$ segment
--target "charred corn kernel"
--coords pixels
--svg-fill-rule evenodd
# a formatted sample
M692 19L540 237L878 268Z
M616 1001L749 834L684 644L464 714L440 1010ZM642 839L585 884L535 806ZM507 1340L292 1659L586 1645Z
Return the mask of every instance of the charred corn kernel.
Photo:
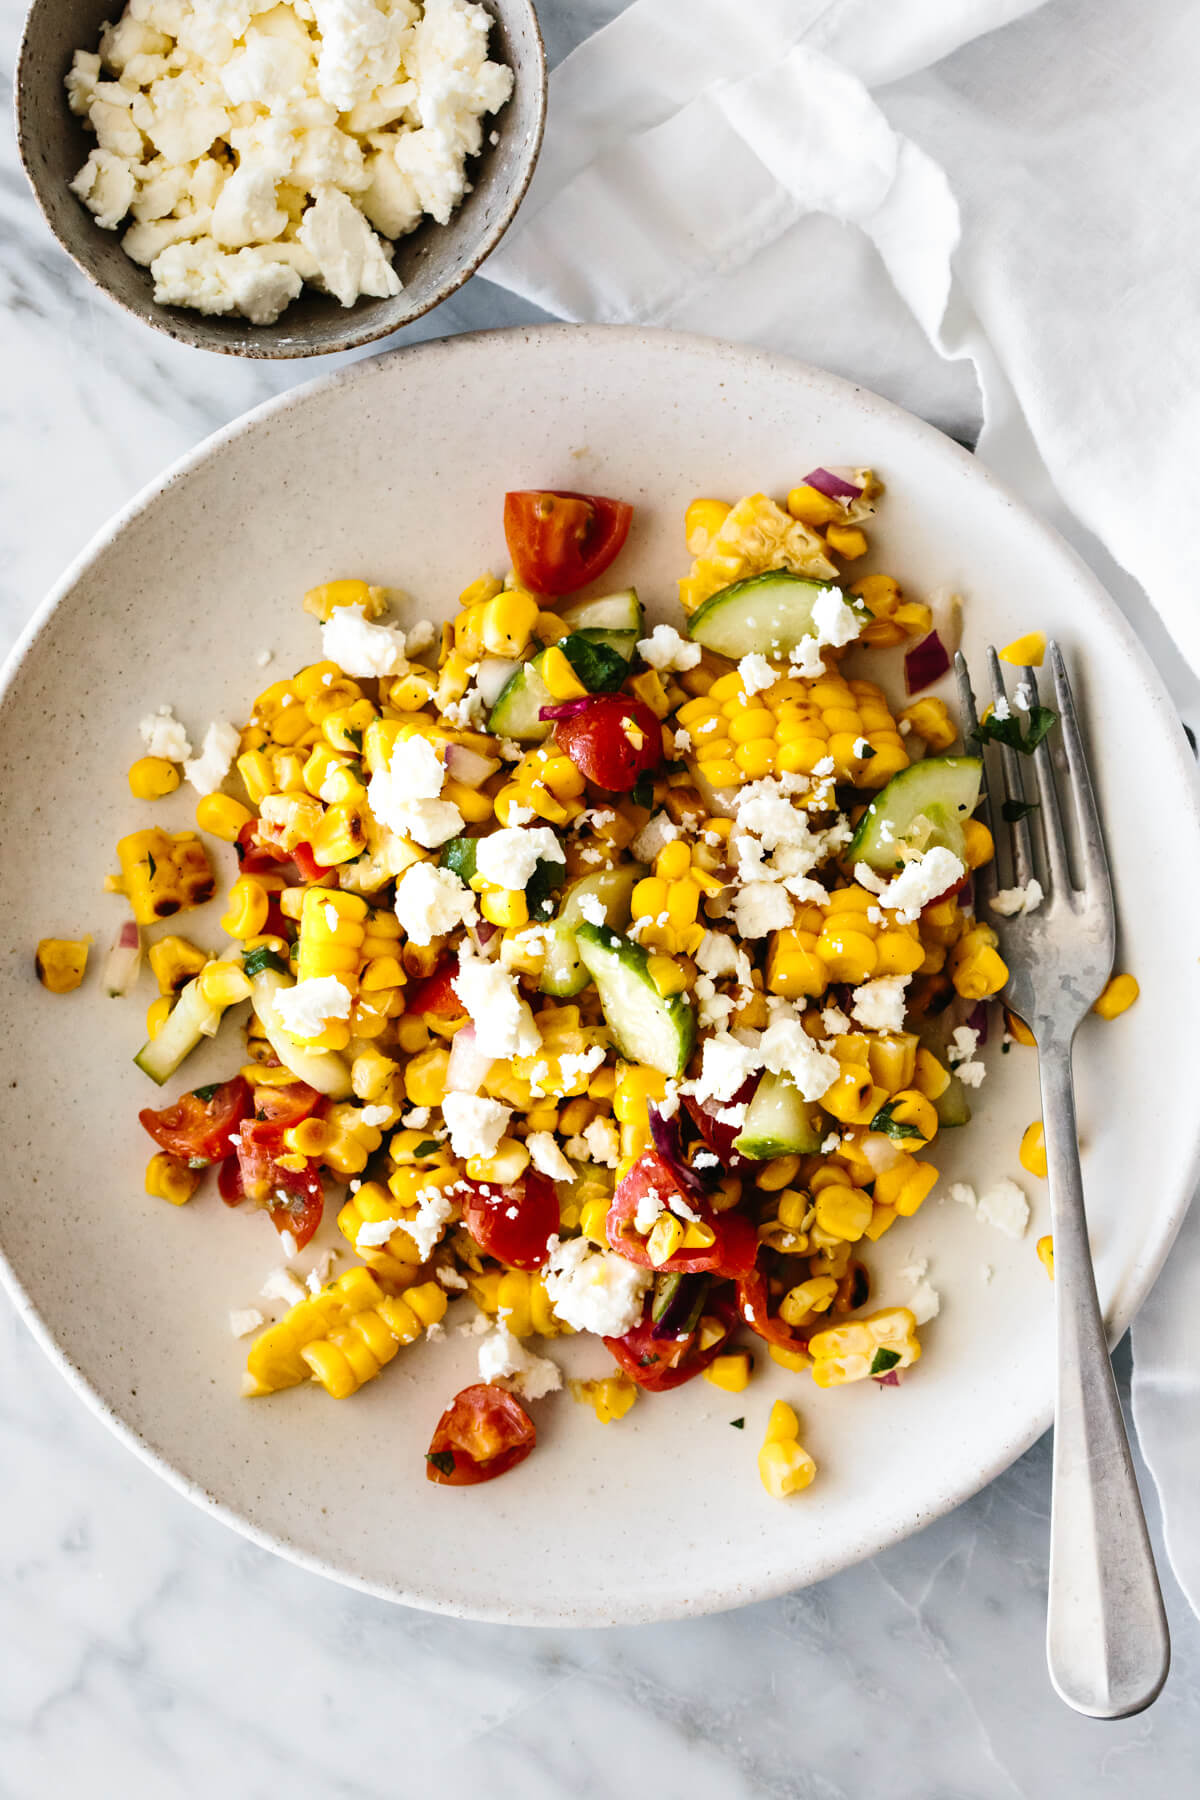
M727 513L696 554L690 573L678 585L683 610L690 613L713 593L740 579L775 568L785 568L797 574L833 579L837 574L816 532L761 493L742 497ZM701 515L697 514L696 542L700 542L698 523Z
M763 1486L773 1498L784 1498L809 1486L816 1473L816 1464L799 1443L799 1422L795 1411L783 1401L776 1401L772 1407L763 1443L758 1454L758 1469Z
M275 792L273 767L269 757L261 750L251 750L237 757L236 766L252 804L260 805L267 796Z
M210 1006L225 1009L250 997L251 985L242 968L234 963L216 959L206 964L197 978L199 990L203 998Z
M172 1205L181 1206L191 1198L200 1183L202 1170L191 1168L183 1158L167 1152L159 1152L151 1158L146 1170L145 1189L149 1195L167 1200Z
M788 512L795 518L810 526L817 528L845 519L845 509L839 501L826 495L818 489L808 484L802 484L789 491L786 502Z
M447 1091L446 1083L450 1052L437 1046L421 1051L409 1059L404 1072L404 1086L406 1095L410 1103L417 1106L439 1106Z
M337 607L351 605L362 606L368 619L380 616L386 608L387 594L385 589L368 585L364 580L342 579L319 585L309 590L304 597L303 606L305 611L326 622Z
M809 1321L812 1316L828 1311L836 1295L838 1284L832 1277L820 1276L811 1278L789 1290L780 1305L780 1316L787 1325L798 1328Z
M157 826L122 837L117 846L123 885L137 924L151 924L183 910L206 903L215 891L215 880L209 859L198 837L192 832L169 834Z
M777 931L771 936L766 973L766 985L771 993L787 998L822 995L829 985L830 977L823 961L816 951L820 925L816 931L798 925Z
M1000 660L1016 666L1040 667L1044 659L1047 639L1042 631L1033 631L1019 636L998 652Z
M717 1355L704 1371L704 1378L716 1387L724 1391L735 1393L744 1391L749 1384L752 1371L752 1360L748 1352L740 1351Z
M448 1302L445 1293L436 1280L408 1288L403 1295L382 1297L373 1308L353 1315L327 1337L305 1344L298 1353L314 1377L334 1399L348 1397L392 1360L401 1347L414 1341L443 1317Z
M875 1182L874 1197L879 1205L889 1207L899 1216L910 1216L916 1212L936 1184L938 1172L932 1165L920 1162L906 1153L901 1153L896 1163L880 1173Z
M511 658L519 658L524 654L536 624L539 610L536 601L524 590L515 587L503 590L485 603L482 622L483 647L491 654Z
M78 988L83 981L91 939L71 940L46 938L39 941L35 954L35 969L38 979L47 990L56 994L65 994Z
M869 1123L887 1099L885 1090L874 1085L868 1068L850 1064L843 1066L842 1072L822 1098L820 1105L841 1123L853 1125Z
M637 1384L628 1376L620 1374L590 1381L571 1379L568 1384L573 1399L582 1404L588 1404L593 1407L597 1420L602 1424L618 1420L627 1414L636 1402L639 1392Z
M687 508L684 521L686 546L690 555L697 557L705 554L712 540L724 524L732 509L728 503L715 499L699 498L692 501Z
M172 1010L172 999L164 994L153 1001L147 1011L146 1020L147 1037L152 1041L159 1034Z
M912 1128L919 1133L922 1147L932 1141L938 1130L938 1118L936 1110L930 1099L917 1089L912 1088L896 1092L888 1104L893 1122Z
M870 1197L856 1188L842 1185L834 1185L823 1188L815 1195L816 1221L820 1229L843 1241L853 1242L862 1237L871 1218L872 1204Z
M673 1214L662 1214L654 1224L646 1243L647 1251L651 1264L655 1267L661 1267L682 1245L684 1237L684 1227Z
M916 1053L912 1082L916 1089L928 1099L935 1101L944 1093L950 1082L950 1071L930 1052L921 1047Z
M855 584L851 590L854 596L862 600L875 619L889 619L901 601L901 591L899 585L893 577L882 574L874 574L863 578Z
M951 954L951 978L956 991L965 998L975 1000L984 999L999 991L1008 980L1008 967L995 949L986 945L979 946L969 952L961 952L961 944Z
M150 964L162 995L175 995L204 968L209 960L207 953L185 938L170 933L150 946L148 954Z
M1111 978L1092 1010L1107 1020L1112 1020L1130 1008L1139 997L1140 989L1135 977L1127 974L1120 974Z
M894 1033L880 1033L869 1037L866 1043L867 1059L873 1081L893 1096L913 1084L918 1043L915 1033L898 1032Z
M257 835L267 840L277 843L279 848L291 853L301 843L310 843L321 822L324 810L319 802L305 793L273 793L266 796L260 805L260 823Z
M844 560L857 560L866 553L868 546L865 534L857 527L842 525L830 525L825 534L825 539L828 546Z
M826 1329L811 1336L807 1347L813 1358L812 1377L819 1387L830 1387L869 1377L873 1372L881 1374L910 1366L921 1356L914 1316L908 1308L899 1307L882 1310L860 1321Z
M221 920L221 928L231 936L243 940L260 935L266 926L271 898L262 883L254 876L241 876L236 879L229 890L227 909Z
M243 827L252 822L254 815L238 801L220 793L212 793L201 797L196 809L196 821L199 828L225 842L234 843Z
M1053 1239L1051 1235L1045 1235L1037 1240L1036 1247L1036 1252L1050 1279L1054 1281L1054 1254Z
M131 793L136 798L147 800L157 800L173 792L180 784L181 775L178 767L167 759L146 755L132 764L128 772L128 781Z
M981 820L969 819L963 823L964 851L964 858L967 868L973 869L983 866L994 858L994 841L991 832Z
M1045 1179L1047 1175L1047 1157L1043 1122L1039 1119L1031 1123L1024 1132L1020 1143L1019 1158L1021 1165L1033 1175Z
M376 994L402 986L406 979L400 960L392 955L374 956L364 965L360 979L360 991Z
M938 697L926 697L913 702L899 714L899 721L907 723L913 735L935 751L946 751L953 745L957 736L957 727L945 702Z
M314 860L323 867L334 867L356 859L367 846L366 814L357 804L343 803L329 806L309 840Z
M466 1163L466 1174L470 1180L503 1186L513 1184L520 1180L530 1163L530 1154L523 1141L511 1137L503 1137L490 1157L469 1158Z

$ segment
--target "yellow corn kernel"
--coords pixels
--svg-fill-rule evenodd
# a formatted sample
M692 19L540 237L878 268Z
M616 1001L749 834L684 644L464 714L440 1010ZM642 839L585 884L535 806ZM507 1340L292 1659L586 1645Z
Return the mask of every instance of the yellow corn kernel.
M1042 631L1033 631L1020 635L998 652L999 659L1012 665L1021 666L1040 667L1044 659L1047 639Z
M856 560L866 553L868 546L865 534L858 527L830 525L825 534L826 542L833 551L845 560Z
M479 897L480 912L485 920L503 929L517 930L528 924L529 916L525 893L521 890L495 889L482 893Z
M172 998L164 995L155 999L147 1010L146 1021L147 1036L152 1042L162 1029L172 1009Z
M832 1236L852 1243L862 1237L871 1218L872 1204L870 1197L858 1189L842 1185L833 1185L821 1189L815 1196L816 1218L818 1226Z
M470 582L459 596L458 605L464 610L491 600L503 591L503 582L489 571Z
M838 1284L837 1280L828 1276L817 1276L799 1284L787 1293L780 1305L780 1316L787 1325L797 1328L810 1321L813 1315L828 1311L836 1296Z
M771 1407L764 1442L786 1441L799 1435L799 1421L796 1412L787 1402L776 1400Z
M1039 1119L1031 1123L1024 1132L1020 1143L1019 1160L1022 1166L1032 1174L1045 1180L1047 1174L1047 1157L1043 1122Z
M362 607L368 619L380 616L386 607L386 590L368 585L364 580L342 579L319 585L309 590L304 596L303 609L325 623L338 606L356 605Z
M482 639L484 648L491 654L508 658L519 658L524 654L536 624L539 610L536 601L521 588L504 589L484 604L482 623Z
M661 678L656 670L650 669L635 677L630 684L631 691L639 699L660 719L666 719L671 709L671 702Z
M772 1436L770 1430L758 1454L758 1466L761 1481L768 1494L775 1498L784 1498L809 1486L816 1475L816 1465L794 1435L786 1437Z
M864 1235L871 1241L876 1241L895 1224L898 1215L893 1207L874 1202L871 1221Z
M789 1188L799 1172L800 1160L798 1156L786 1155L767 1161L756 1173L756 1184L762 1191L773 1192Z
M446 1093L446 1082L450 1052L438 1046L421 1051L409 1060L404 1073L404 1089L409 1102L416 1106L439 1106Z
M929 1051L922 1048L916 1052L913 1080L915 1088L928 1099L936 1101L946 1090L951 1078L949 1070Z
M888 1098L886 1091L873 1083L869 1069L852 1064L845 1064L841 1073L822 1098L820 1105L843 1124L868 1124Z
M1130 1008L1139 997L1140 989L1135 977L1127 974L1112 976L1092 1010L1106 1020L1112 1020Z
M684 523L686 547L693 558L704 555L732 509L727 503L714 499L698 498L690 503L686 510Z
M488 1157L467 1159L466 1175L473 1181L486 1182L501 1186L511 1185L519 1181L530 1163L530 1154L525 1144L519 1139L504 1137L499 1142L494 1152Z
M1037 1240L1036 1247L1036 1253L1052 1282L1054 1279L1054 1254L1053 1239L1051 1235L1045 1235Z
M185 1160L177 1155L160 1151L151 1158L146 1170L145 1187L147 1194L164 1199L176 1207L185 1204L195 1192L200 1182L202 1170L191 1168Z
M962 826L964 842L964 858L967 868L972 869L979 868L994 858L994 842L992 834L986 825L980 820L972 818L965 821Z
M149 947L148 958L162 995L175 995L204 968L209 959L207 953L185 938L170 933Z
M899 1216L910 1216L916 1212L932 1190L938 1178L938 1171L932 1165L920 1162L904 1152L893 1166L881 1172L875 1182L874 1194L877 1204L893 1209Z
M683 1242L685 1233L682 1223L672 1214L662 1214L655 1223L647 1240L647 1251L651 1264L657 1268L666 1263Z
M590 1380L571 1379L568 1384L573 1399L582 1404L591 1404L597 1419L602 1424L618 1420L627 1414L636 1402L640 1391L636 1383L627 1375L619 1374L607 1378Z
M806 996L816 997L824 993L830 982L828 970L815 949L817 938L815 934L790 927L775 932L771 937L766 974L766 985L771 993L787 998Z
M402 1346L412 1342L443 1317L447 1304L445 1292L436 1281L408 1288L403 1295L382 1297L373 1308L351 1316L340 1329L301 1347L298 1354L316 1380L335 1398L347 1398L391 1360Z
M199 828L225 842L233 843L243 828L252 821L254 815L238 801L220 793L212 793L201 797L196 809L196 821Z
M269 757L260 750L251 750L236 758L236 765L251 802L259 806L265 798L276 791L275 787L273 767Z
M920 1135L921 1143L919 1147L923 1147L933 1140L938 1130L938 1114L930 1099L917 1088L909 1088L895 1093L889 1104L891 1116L895 1122L915 1129Z
M1029 1028L1019 1016L1005 1008L1005 1021L1008 1032L1015 1042L1023 1046L1036 1048L1036 1040Z
M957 736L957 727L944 700L934 697L926 697L913 702L899 714L899 720L908 724L913 735L935 751L946 751L953 745Z
M39 941L35 955L35 968L39 981L52 993L63 994L73 991L82 983L86 969L89 946L92 941L90 937L79 941L48 938Z
M137 924L151 924L185 909L203 904L211 898L216 884L209 858L195 833L169 834L157 826L122 837L117 846L123 885Z
M728 1392L735 1393L744 1391L749 1384L753 1365L749 1353L742 1351L717 1355L704 1371L704 1378L716 1387Z
M808 1349L813 1358L812 1377L817 1386L830 1387L911 1366L921 1355L914 1316L907 1307L885 1309L859 1321L823 1330L809 1338Z
M252 876L240 876L234 882L229 890L227 910L221 920L221 928L231 936L243 940L260 935L264 929L268 916L270 900L268 892L260 881Z
M845 509L839 501L826 495L817 488L805 483L790 490L787 496L786 505L788 512L803 523L815 528L834 523L845 518Z
M768 1346L771 1361L792 1372L801 1372L811 1366L811 1359L805 1351L774 1344Z
M210 961L197 977L200 994L211 1007L225 1009L250 997L251 985L242 968L235 963L224 961Z
M128 771L128 781L131 793L136 798L147 800L156 800L164 797L179 787L181 778L179 768L167 759L151 756L146 756L135 761Z

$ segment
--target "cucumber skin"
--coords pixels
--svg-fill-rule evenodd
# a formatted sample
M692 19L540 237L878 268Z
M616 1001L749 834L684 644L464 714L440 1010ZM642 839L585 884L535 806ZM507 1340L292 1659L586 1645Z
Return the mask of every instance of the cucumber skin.
M679 994L665 999L659 995L647 972L648 952L628 938L614 932L608 927L598 927L586 922L576 929L581 959L589 969L604 1001L603 977L607 958L615 958L628 973L643 983L652 1002L676 1040L676 1054L669 1068L660 1061L649 1063L671 1078L682 1077L695 1047L697 1032L695 1013L691 1003ZM649 1062L648 1058L635 1052L622 1041L621 1028L604 1007L605 1018L618 1050L627 1060ZM598 968L587 958L588 949L593 950Z
M223 1015L221 1009L208 1006L200 998L197 980L193 979L182 991L175 1007L157 1036L147 1041L133 1059L136 1065L161 1087L178 1068L204 1036L213 1035ZM180 1028L185 1025L190 1028L185 1031Z
M552 940L540 980L540 991L555 998L571 998L591 985L592 977L578 954L575 932L581 920L578 904L585 893L594 894L605 904L607 926L621 930L628 922L633 886L649 872L644 864L631 863L612 870L599 871L575 882L568 892L558 919L548 927ZM561 972L546 971L558 950ZM605 886L615 891L606 899L603 890Z
M875 825L889 814L889 793L894 806L898 794L903 795L905 787L913 784L917 777L926 780L930 772L940 768L951 771L974 769L982 786L983 759L966 755L956 756L925 757L894 775L872 801L860 821L845 854L847 863L863 860L880 873L891 873L901 864L898 855L892 855L888 861L872 860L873 853L867 846ZM897 834L897 844L902 841L901 834ZM956 812L956 822L961 822Z
M488 716L486 729L495 736L515 738L519 742L537 743L545 741L552 731L552 722L532 719L525 723L518 720L515 727L509 715L519 698L525 699L525 690L531 676L543 690L543 697L539 698L537 708L553 704L552 697L542 681L537 665L540 658L534 658L514 673L499 694Z
M799 1094L785 1077L766 1073L761 1079L759 1086L750 1102L742 1131L733 1142L733 1150L750 1161L768 1160L785 1155L809 1155L819 1151L823 1135L816 1122L817 1107L801 1099ZM756 1106L760 1115L787 1112L804 1122L788 1133L770 1131L754 1125L753 1118Z
M565 627L569 632L598 630L607 633L621 634L632 632L636 638L644 635L645 613L636 591L632 588L609 595L578 603L563 610L560 616ZM622 622L614 622L614 614L619 615Z
M692 639L719 653L736 659L751 652L779 656L796 647L803 637L812 636L811 605L817 594L836 588L847 604L866 621L866 608L845 594L837 582L799 575L783 569L767 571L730 584L707 598L692 616L687 627ZM791 589L791 607L808 602L801 629L798 621L788 624L778 612L770 631L753 629L744 615L744 602L762 601L775 586L786 596Z

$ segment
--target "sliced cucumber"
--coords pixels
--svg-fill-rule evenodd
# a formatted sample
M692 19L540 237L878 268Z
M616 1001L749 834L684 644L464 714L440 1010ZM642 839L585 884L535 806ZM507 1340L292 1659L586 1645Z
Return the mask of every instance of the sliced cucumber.
M252 977L251 1003L267 1038L282 1063L303 1082L334 1099L348 1099L352 1092L349 1067L340 1056L330 1051L310 1051L298 1046L278 1021L273 1000L280 990L295 985L291 978L272 968L264 968Z
M819 1124L820 1108L802 1098L797 1088L785 1075L766 1073L761 1079L747 1110L742 1129L732 1148L747 1159L766 1160L786 1155L806 1155L818 1152L824 1134Z
M981 758L970 756L927 757L893 776L863 815L847 853L848 862L863 861L879 872L891 872L903 866L902 845L919 850L943 846L962 860L964 847L963 823L970 817L979 801L983 770Z
M972 1113L966 1086L950 1067L948 1052L949 1032L946 1013L922 1019L917 1030L920 1045L936 1058L951 1073L948 1085L933 1102L941 1129L958 1127L969 1123Z
M707 648L737 660L751 652L784 658L803 638L817 635L813 620L813 605L822 594L837 588L837 584L796 575L786 570L775 570L734 583L712 595L689 620L690 637ZM869 615L861 602L843 594L846 604L866 621Z
M541 991L555 997L571 997L589 985L591 977L579 955L575 931L584 920L584 905L590 895L604 908L605 922L610 928L622 930L629 921L633 888L648 872L644 864L630 863L617 868L602 870L578 880L568 891L559 917L548 929L548 946L540 981Z
M551 734L552 722L539 719L540 709L553 704L553 699L541 676L540 669L542 657L545 653L541 653L517 671L504 686L487 720L487 729L494 735L510 738L522 742L542 742Z
M172 1075L203 1037L216 1035L224 1011L203 999L197 978L186 984L158 1035L146 1042L133 1061L160 1086Z
M644 635L644 611L635 589L631 588L611 595L581 602L563 610L560 616L564 625L570 632L590 632L594 630L623 635L630 633L636 638Z
M627 664L632 661L639 635L636 630L624 631L586 628L572 633L566 640L561 641L560 645L569 656L568 645L583 643L593 646L600 646L613 651Z
M576 935L579 955L596 983L604 1015L620 1054L630 1061L650 1066L673 1078L683 1074L697 1039L695 1016L690 1002L679 994L661 997L648 971L648 954L641 946L609 929L585 922L578 926Z

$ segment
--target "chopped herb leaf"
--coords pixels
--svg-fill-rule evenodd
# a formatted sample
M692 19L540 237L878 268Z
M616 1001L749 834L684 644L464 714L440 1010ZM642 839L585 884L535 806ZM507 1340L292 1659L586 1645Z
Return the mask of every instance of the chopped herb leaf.
M874 758L877 753L876 749L867 742L864 741L863 747L859 755L862 760L869 760Z
M653 776L647 771L640 774L630 794L633 804L648 810L652 808L654 803L654 783Z
M567 659L577 677L589 693L611 693L619 690L628 671L628 661L609 645L590 641L580 634L573 634L561 640L558 647Z
M549 896L561 886L565 878L566 868L565 861L548 859L539 859L525 891L527 908L531 916L542 917L547 916L545 909L549 904Z
M359 728L351 728L345 731L344 736L353 746L357 750L361 752L363 748L363 731Z
M1001 810L1004 821L1008 823L1015 823L1025 818L1038 809L1039 802L1004 800Z
M286 963L276 952L266 945L259 945L244 955L244 971L248 978L253 979L268 969L285 975L290 972Z
M1002 1042L1001 1047L1001 1052L1003 1055L1007 1055L1011 1048L1011 1042Z
M436 1152L439 1147L437 1139L424 1139L414 1148L413 1155L417 1157L430 1155Z
M151 879L155 878L157 865L154 856L148 851L146 858Z
M452 871L465 883L469 883L477 873L478 838L463 836L452 838L442 846L439 856L440 865Z
M924 1134L915 1126L910 1123L896 1119L893 1113L897 1102L893 1100L884 1105L872 1119L870 1125L870 1130L881 1132L896 1142L912 1139L924 1140Z
M221 1084L213 1083L192 1090L193 1096L206 1103L212 1100Z
M449 1449L444 1451L428 1452L425 1459L444 1475L449 1476L455 1472L455 1453Z
M1031 754L1043 740L1058 718L1053 709L1038 705L1030 711L1027 731L1022 731L1020 720L1014 713L999 719L993 711L981 721L974 735L979 744L998 743L1026 755Z
M730 1421L731 1426L736 1429L742 1430L745 1426L745 1419L744 1416Z
M872 1376L888 1372L900 1362L900 1353L880 1347L875 1353L870 1366L869 1372Z

